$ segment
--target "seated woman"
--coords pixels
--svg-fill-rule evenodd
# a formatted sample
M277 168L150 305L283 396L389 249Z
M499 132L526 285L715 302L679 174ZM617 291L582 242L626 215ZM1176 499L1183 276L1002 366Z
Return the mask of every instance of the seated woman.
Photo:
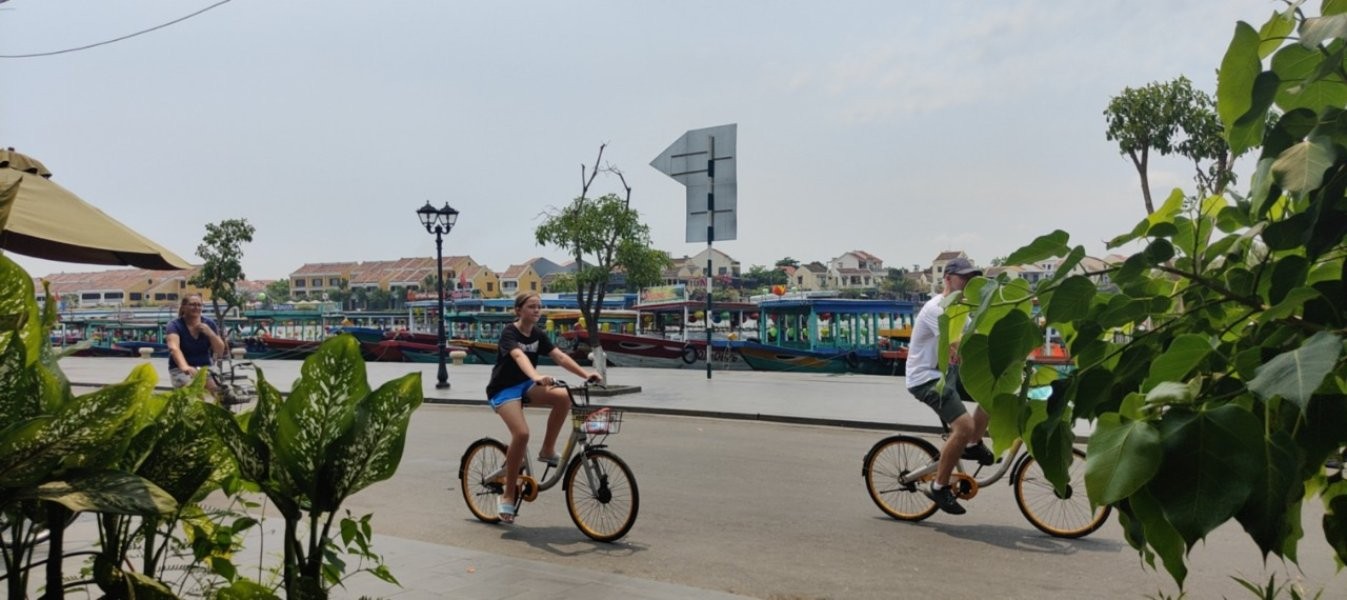
M178 318L170 322L167 327L166 344L169 350L169 372L174 388L188 385L201 367L211 367L215 357L223 357L227 349L226 343L219 334L217 325L211 320L202 316L203 302L200 294L189 294L182 298ZM207 389L216 395L220 389L209 377L206 382Z

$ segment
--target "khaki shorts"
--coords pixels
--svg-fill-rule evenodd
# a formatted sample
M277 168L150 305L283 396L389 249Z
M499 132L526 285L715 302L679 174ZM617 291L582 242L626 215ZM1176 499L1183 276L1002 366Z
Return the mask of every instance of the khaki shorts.
M968 414L963 397L959 394L957 378L957 367L951 367L949 373L945 379L946 383L943 392L936 391L940 379L930 381L908 389L917 399L931 407L939 416L945 424L951 424L959 417Z

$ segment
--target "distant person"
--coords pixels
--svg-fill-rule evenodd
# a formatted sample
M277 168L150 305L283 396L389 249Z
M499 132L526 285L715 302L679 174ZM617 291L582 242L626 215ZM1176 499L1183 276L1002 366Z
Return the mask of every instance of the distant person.
M537 292L522 292L515 297L514 310L518 318L504 327L499 336L497 359L486 391L490 406L499 414L511 434L505 461L506 485L497 510L503 523L513 523L517 508L517 475L526 456L530 432L523 413L524 404L535 404L550 407L550 413L538 460L556 468L560 459L555 448L560 428L569 420L570 406L568 390L557 386L554 378L540 374L536 369L540 355L547 355L558 365L590 382L602 381L599 374L585 370L566 354L552 344L545 332L536 325L541 316L541 299Z
M188 385L201 367L211 367L214 357L223 357L228 349L215 322L202 316L203 302L200 294L189 294L182 298L177 318L167 325L166 344L169 350L169 371L172 384L176 388ZM219 391L215 383L207 377L206 386L213 394Z
M946 348L939 348L939 320L944 311L942 303L948 293L963 290L969 281L983 273L964 258L955 258L946 264L943 277L944 291L926 302L915 319L906 366L906 387L911 394L934 410L951 431L940 455L937 471L929 490L922 490L934 500L940 509L952 514L962 514L966 511L958 502L949 485L951 476L960 458L975 460L984 465L991 465L996 458L982 440L987 430L989 416L979 405L970 416L963 402L970 401L962 392L962 386L958 382L957 342ZM940 352L950 352L950 364L942 392L937 390L942 374L938 368Z

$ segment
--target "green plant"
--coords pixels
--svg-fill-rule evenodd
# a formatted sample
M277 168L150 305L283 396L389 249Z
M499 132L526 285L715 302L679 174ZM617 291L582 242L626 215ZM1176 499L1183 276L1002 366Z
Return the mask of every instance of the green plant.
M1288 595L1291 600L1303 600L1307 599L1318 600L1324 594L1322 589L1312 595L1307 595L1306 591L1299 584L1291 582L1283 582L1279 584L1276 581L1276 573L1270 576L1266 586L1260 586L1242 578L1236 577L1232 578L1254 596L1263 600L1274 600Z
M335 519L344 499L367 486L392 476L401 458L410 415L422 402L420 373L413 373L388 382L371 392L357 342L350 334L327 339L305 362L289 396L284 399L259 368L257 408L236 420L225 408L207 406L207 416L229 450L242 478L256 485L279 510L285 522L283 576L286 598L326 598L330 587L340 584L345 567L338 550L359 549L358 555L377 564L361 569L395 583L394 578L369 549L369 517L351 524ZM331 527L336 523L342 544L338 546Z
M1347 485L1340 472L1324 470L1325 461L1347 446L1347 287L1347 83L1347 2L1329 0L1321 18L1306 17L1295 8L1274 15L1259 30L1240 22L1219 71L1218 108L1233 153L1261 148L1247 197L1186 197L1177 189L1159 209L1110 243L1111 248L1140 240L1146 247L1117 266L1095 274L1077 271L1085 251L1060 230L1041 237L1006 258L1011 265L1061 257L1056 274L1032 291L1025 283L974 279L948 314L946 336L959 336L959 315L975 312L960 345L961 379L974 398L992 413L992 434L1000 448L1021 436L1057 486L1064 486L1074 419L1094 420L1086 478L1091 501L1117 505L1126 538L1152 567L1157 559L1180 586L1187 574L1186 553L1216 527L1234 518L1263 552L1296 561L1303 502L1317 495L1326 508L1321 528L1339 563L1347 559ZM1066 340L1079 369L1067 376L1029 364L1025 357L1043 340L1043 327L1056 328ZM1045 403L1026 400L1028 386L1052 384L1053 394ZM1093 278L1108 277L1115 288L1102 289ZM1284 114L1267 120L1274 107Z
M8 258L0 255L0 391L0 503L7 544L0 546L10 598L25 598L37 526L49 530L48 556L64 556L63 531L73 512L150 516L171 512L177 505L169 494L144 478L115 467L137 431L158 414L150 398L157 378L152 367L144 365L133 370L125 381L76 398L57 364L48 339L56 314L50 294L40 317L30 276ZM49 560L44 563L48 590L63 588L62 560ZM161 583L139 576L126 580L127 585L146 590L162 590Z

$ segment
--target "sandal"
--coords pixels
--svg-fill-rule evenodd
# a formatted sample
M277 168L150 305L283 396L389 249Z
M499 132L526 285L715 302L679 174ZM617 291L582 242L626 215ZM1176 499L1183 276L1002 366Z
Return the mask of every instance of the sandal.
M559 454L555 454L549 457L540 455L537 458L538 461L543 463L550 467L554 468L558 466L561 458Z
M513 524L515 519L517 509L515 505L507 502L498 502L498 515L502 523L507 524Z

